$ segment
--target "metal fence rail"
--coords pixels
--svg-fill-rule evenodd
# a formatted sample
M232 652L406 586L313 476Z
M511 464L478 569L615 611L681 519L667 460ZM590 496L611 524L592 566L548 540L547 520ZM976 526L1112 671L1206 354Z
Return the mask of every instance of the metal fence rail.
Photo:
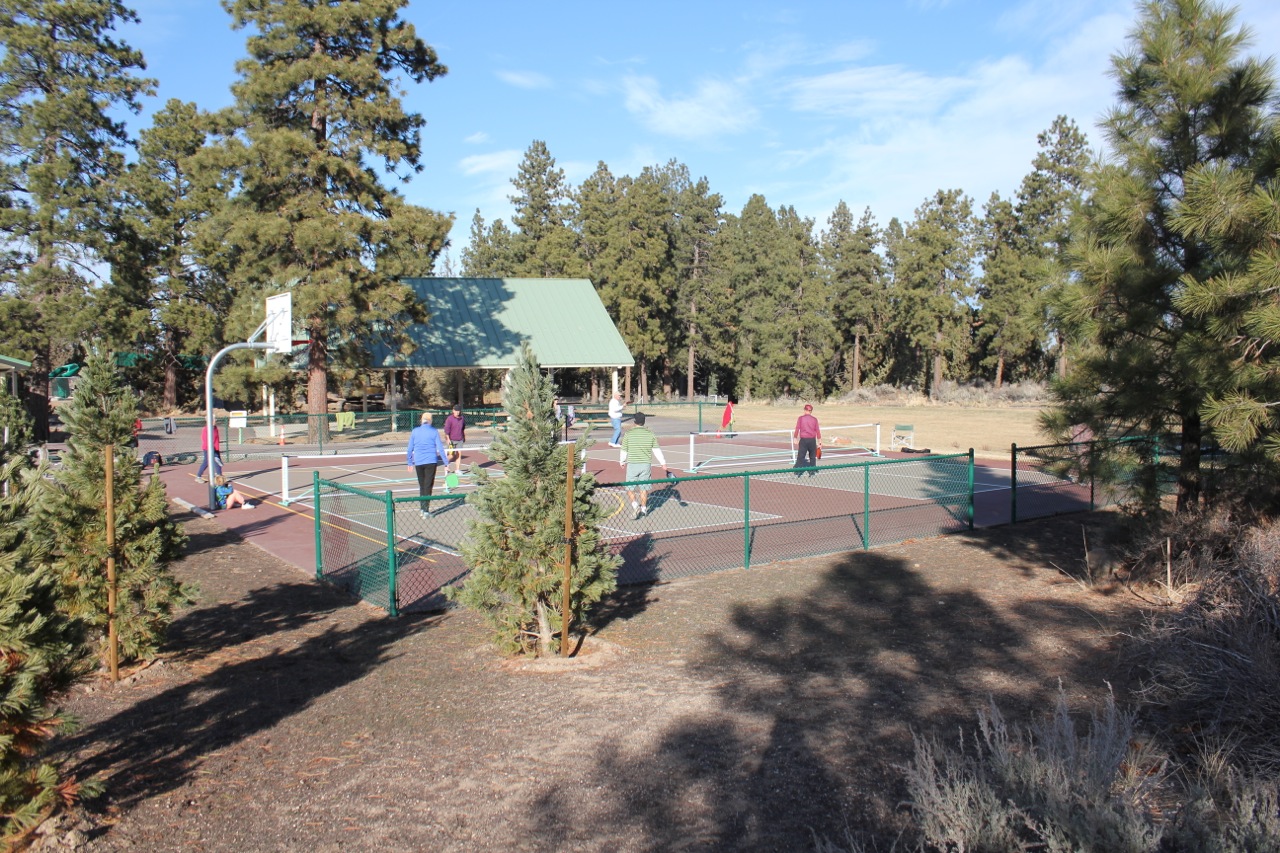
M970 453L905 459L878 459L806 469L793 468L599 484L593 498L603 508L602 538L622 560L619 583L634 584L883 545L916 538L973 529L974 461ZM373 493L321 479L317 472L313 480L318 578L337 583L390 612L440 609L445 603L443 590L467 574L460 550L476 511L461 492L422 498ZM646 511L641 515L631 506L643 496Z

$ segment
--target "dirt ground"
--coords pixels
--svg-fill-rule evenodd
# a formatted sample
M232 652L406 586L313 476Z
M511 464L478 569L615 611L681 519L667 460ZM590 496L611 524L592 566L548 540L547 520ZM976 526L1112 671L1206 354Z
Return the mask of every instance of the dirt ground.
M579 659L521 663L503 659L488 649L480 619L465 610L393 620L326 587L205 519L182 517L192 541L178 574L200 586L200 603L177 619L165 657L113 687L102 681L78 689L67 704L81 728L61 741L61 754L80 778L99 777L108 790L79 824L80 848L95 851L391 850L510 851L804 850L850 831L888 847L906 822L901 765L910 760L913 731L954 738L992 698L1011 720L1048 710L1060 682L1078 708L1098 699L1115 673L1117 637L1138 615L1125 593L1089 591L1054 568L1082 564L1082 523L1095 539L1105 515L1071 517L622 590L602 611Z

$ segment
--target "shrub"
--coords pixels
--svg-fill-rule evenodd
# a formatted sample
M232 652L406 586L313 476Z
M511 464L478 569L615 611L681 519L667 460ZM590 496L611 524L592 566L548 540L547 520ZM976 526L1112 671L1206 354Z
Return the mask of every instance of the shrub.
M939 849L1007 851L1022 849L1124 851L1143 853L1156 850L1162 833L1151 817L1150 803L1164 763L1133 743L1133 716L1119 711L1111 695L1100 713L1094 713L1084 731L1079 732L1068 711L1065 695L1061 690L1052 716L1026 727L1008 726L994 704L978 716L979 724L970 749L946 750L933 739L916 737L913 763L906 769L913 813L925 843Z

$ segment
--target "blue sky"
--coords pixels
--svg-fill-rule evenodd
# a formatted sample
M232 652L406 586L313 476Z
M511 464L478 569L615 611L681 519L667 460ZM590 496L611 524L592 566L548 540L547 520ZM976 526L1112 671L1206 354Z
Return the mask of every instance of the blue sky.
M895 216L906 221L935 190L960 188L980 207L994 190L1009 196L1030 168L1038 135L1061 113L1076 120L1096 150L1104 145L1095 123L1115 100L1108 60L1123 47L1136 15L1133 2L1105 0L838 2L651 2L640 4L588 2L413 2L402 13L449 68L448 75L408 91L404 106L424 116L423 169L401 188L409 201L456 215L452 256L466 244L472 215L478 208L487 221L510 218L510 181L531 141L542 139L575 186L603 160L617 177L676 158L725 198L725 211L737 213L754 192L774 206L791 205L822 227L838 201L844 200L858 216L867 207L882 226ZM160 87L147 112L173 97L195 102L205 110L226 106L245 39L216 0L132 0L142 22L119 33L143 54ZM1272 56L1280 45L1280 5L1272 0L1238 2L1239 20L1254 29L1254 52ZM145 114L129 121L133 134L150 123Z

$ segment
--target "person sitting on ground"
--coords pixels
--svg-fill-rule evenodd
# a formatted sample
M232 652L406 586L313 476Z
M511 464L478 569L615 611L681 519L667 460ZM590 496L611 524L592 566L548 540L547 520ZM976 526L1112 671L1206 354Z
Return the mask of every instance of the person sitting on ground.
M252 509L256 507L244 493L236 489L234 485L230 484L223 475L217 475L215 479L215 501L218 509L229 509L239 506L243 509Z

